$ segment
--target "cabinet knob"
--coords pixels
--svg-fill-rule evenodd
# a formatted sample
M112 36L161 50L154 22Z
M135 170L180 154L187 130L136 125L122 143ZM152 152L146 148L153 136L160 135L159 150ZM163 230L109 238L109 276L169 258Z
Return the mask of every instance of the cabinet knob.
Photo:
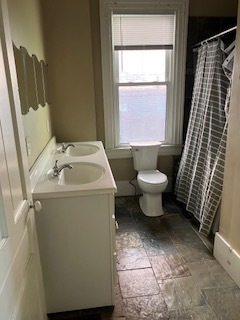
M35 201L34 203L30 204L30 206L29 207L33 209L37 212L41 211L42 207L42 205L40 201Z

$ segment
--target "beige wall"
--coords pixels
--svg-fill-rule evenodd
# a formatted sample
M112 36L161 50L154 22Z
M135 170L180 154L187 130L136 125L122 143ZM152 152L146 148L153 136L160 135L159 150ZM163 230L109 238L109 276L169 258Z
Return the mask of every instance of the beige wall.
M240 33L238 29L237 34L237 42L235 60L234 74L232 86L232 93L230 105L229 126L228 131L227 148L225 168L224 182L222 202L220 228L220 234L228 243L228 244L240 254L240 233L239 229L240 225L240 128L240 90L239 92L240 84ZM238 25L240 29L240 9L239 7L238 20Z
M41 12L38 0L8 0L8 4L10 23L13 42L18 48L21 46L25 47L30 55L35 54L38 58L38 60L46 60L43 42L43 37L41 16ZM31 149L31 153L28 158L29 164L29 168L31 167L51 137L52 136L51 129L50 110L48 105L44 107L40 107L36 112L31 108L27 115L23 116L24 132L30 141Z
M45 54L43 44L43 37L41 17L39 2L38 0L8 0L8 5L10 20L13 41L17 47L23 46L23 45L27 48L30 55L35 54L37 55L38 59L42 59L45 60Z
M96 114L96 119L97 139L103 141L105 140L104 125L103 101L102 82L101 56L100 30L99 5L98 1L94 0L89 0L90 10L91 33L92 39L92 51L93 61L94 83L95 104Z
M48 76L54 134L59 142L66 141L85 141L96 140L96 115L94 90L93 66L90 21L90 9L88 0L67 0L63 1L55 0L42 0L43 7L44 29L44 34L49 72Z
M133 162L132 158L130 159L118 159L110 160L110 165L113 172L114 177L116 181L126 180L130 180L132 178L136 175L136 172L133 167ZM163 172L169 177L171 177L172 176L173 158L172 156L164 156L160 158L158 162L158 168Z

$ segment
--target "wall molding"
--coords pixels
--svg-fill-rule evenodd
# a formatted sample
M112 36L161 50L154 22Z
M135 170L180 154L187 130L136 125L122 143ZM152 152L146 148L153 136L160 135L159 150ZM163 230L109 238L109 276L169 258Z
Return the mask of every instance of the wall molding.
M221 235L220 235L218 231L215 236L214 246L214 250L213 252L214 256L238 286L240 287L240 256L230 245Z

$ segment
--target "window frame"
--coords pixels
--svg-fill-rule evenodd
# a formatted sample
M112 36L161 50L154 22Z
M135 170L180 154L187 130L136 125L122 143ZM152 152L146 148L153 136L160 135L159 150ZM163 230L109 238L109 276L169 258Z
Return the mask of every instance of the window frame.
M188 8L189 0L176 0L167 2L156 0L151 1L141 0L132 1L122 0L113 1L109 0L99 0L100 8L100 20L102 59L103 100L104 106L105 142L105 146L107 154L109 158L126 158L131 157L131 152L129 144L120 147L116 147L118 136L118 111L114 107L116 101L113 100L117 98L114 74L118 71L113 69L114 53L112 39L112 14L149 14L153 13L158 14L175 14L175 39L174 48L175 52L171 68L171 77L173 80L168 83L169 89L168 93L173 92L167 98L172 100L168 108L166 115L166 136L167 140L160 149L160 154L169 155L175 155L180 154L182 145L183 114L184 108L185 69L186 58L187 36Z

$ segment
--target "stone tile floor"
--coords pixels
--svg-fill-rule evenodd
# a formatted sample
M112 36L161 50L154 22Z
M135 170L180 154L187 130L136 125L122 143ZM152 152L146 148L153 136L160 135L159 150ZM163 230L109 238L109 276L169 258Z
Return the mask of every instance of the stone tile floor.
M189 215L183 214L170 195L164 194L164 207L165 213L162 217L150 218L145 216L139 208L137 197L126 197L116 198L116 217L119 227L116 234L117 264L116 304L114 308L101 308L77 311L51 315L50 319L58 320L62 319L81 320L178 320L240 320L240 290L214 258L211 251L212 243L207 239L199 236L196 230L196 226Z

